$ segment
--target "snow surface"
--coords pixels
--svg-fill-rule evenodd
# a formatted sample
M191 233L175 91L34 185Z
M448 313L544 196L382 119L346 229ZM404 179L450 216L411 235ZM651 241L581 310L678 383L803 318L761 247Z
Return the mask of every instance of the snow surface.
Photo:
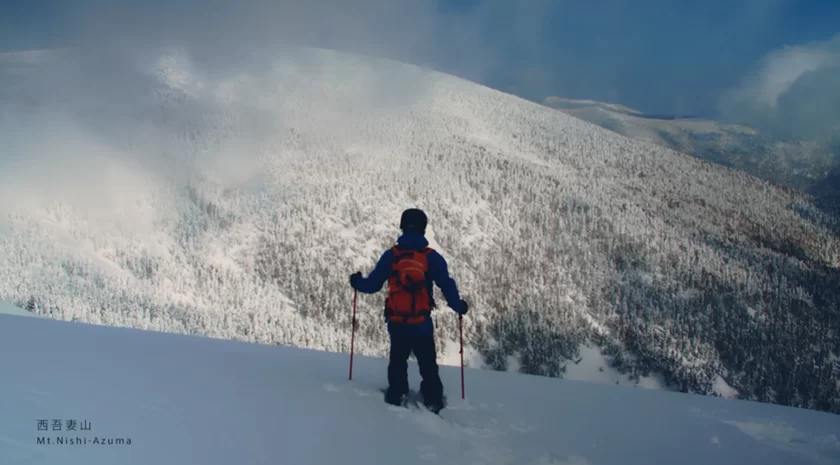
M638 386L647 389L663 389L666 383L657 376L642 377L637 381L630 380L629 376L621 373L610 365L607 359L596 346L586 345L580 347L580 357L578 363L569 360L562 378L570 380Z
M714 392L726 398L735 398L739 394L737 390L730 385L718 374L715 379Z
M639 464L835 464L840 462L840 416L765 404L481 370L466 369L466 401L459 398L459 369L444 366L440 369L451 403L439 416L384 405L378 392L385 382L386 360L356 356L353 381L348 381L348 356L336 353L2 314L0 318L0 363L5 375L0 387L0 464L102 465L123 464L422 464L628 465ZM58 437L87 440L87 444L55 444ZM410 364L412 386L418 387L417 365ZM67 420L77 421L77 432L66 431ZM50 431L38 431L39 420L45 420ZM62 431L52 431L54 420L61 420ZM49 439L53 444L38 444L38 437Z
M5 314L23 316L30 316L34 317L43 318L41 316L25 310L10 304L2 301L0 301L0 314Z
M459 340L446 340L443 345L443 350L438 355L438 361L440 365L460 367L461 360ZM464 366L479 369L489 369L484 362L483 358L478 350L473 347L467 346L464 349Z

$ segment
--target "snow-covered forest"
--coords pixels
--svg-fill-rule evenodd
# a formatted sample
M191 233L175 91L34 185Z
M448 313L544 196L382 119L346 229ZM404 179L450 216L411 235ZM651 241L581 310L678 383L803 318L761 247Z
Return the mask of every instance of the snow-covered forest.
M431 244L441 251L471 308L464 338L493 369L507 369L513 358L522 372L557 377L578 360L582 343L597 344L615 367L637 378L655 374L677 390L714 395L726 384L742 398L840 413L840 375L833 369L840 354L840 226L802 194L652 144L631 140L570 116L460 79L410 66L318 50L288 50L273 60L244 58L238 71L224 72L182 51L138 58L69 51L4 56L0 76L0 136L7 168L0 178L0 299L54 318L348 352L352 291L346 278L357 269L367 274L383 250L394 243L401 210L416 204L429 214ZM385 355L388 343L381 312L384 295L360 297L356 351L369 355ZM443 307L436 314L438 344L457 338L455 313Z

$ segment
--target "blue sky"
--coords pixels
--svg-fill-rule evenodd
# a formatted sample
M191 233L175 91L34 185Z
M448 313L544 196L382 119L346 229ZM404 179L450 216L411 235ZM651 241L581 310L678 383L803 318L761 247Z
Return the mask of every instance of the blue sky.
M713 116L719 112L722 97L756 80L769 56L787 46L822 47L840 32L840 2L780 0L593 0L559 1L395 0L323 0L226 2L221 0L151 0L134 4L100 0L76 2L6 0L0 4L0 50L128 40L143 42L176 38L207 46L231 47L252 41L302 43L385 55L440 69L537 101L551 95L618 102L652 113L674 113Z
M509 88L528 98L540 99L551 93L567 97L615 101L650 112L677 112L711 115L717 112L717 100L723 90L737 86L742 78L750 74L764 56L786 45L795 45L830 39L840 32L840 2L763 0L759 1L709 0L701 2L670 0L593 0L589 1L546 2L536 9L541 17L532 20L529 34L518 34L509 20L514 7L499 8L482 22L484 40L499 53L498 70L485 78L494 86ZM442 9L447 14L471 15L482 8L481 3L473 0L445 0Z

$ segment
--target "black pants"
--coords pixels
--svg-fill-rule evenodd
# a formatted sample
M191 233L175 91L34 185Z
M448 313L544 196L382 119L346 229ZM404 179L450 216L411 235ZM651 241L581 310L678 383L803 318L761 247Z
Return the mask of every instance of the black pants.
M418 362L420 374L422 378L420 389L425 404L430 405L442 404L443 387L439 374L439 370L436 359L434 336L398 335L394 333L391 337L390 355L388 370L389 394L395 397L409 392L407 365L409 355L413 352Z

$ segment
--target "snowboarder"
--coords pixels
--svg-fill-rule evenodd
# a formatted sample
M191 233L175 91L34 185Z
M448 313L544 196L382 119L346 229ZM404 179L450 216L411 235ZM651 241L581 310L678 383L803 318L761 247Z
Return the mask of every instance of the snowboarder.
M389 281L389 291L385 303L385 319L390 337L390 347L388 373L388 388L385 395L386 403L400 406L409 393L407 362L412 350L416 358L422 379L420 390L425 407L436 413L444 407L443 385L439 376L434 337L434 327L430 312L436 307L433 290L433 283L440 288L450 308L462 317L468 310L468 304L460 297L456 282L449 276L447 261L436 251L429 248L425 233L427 218L424 212L418 209L408 209L402 213L400 228L403 233L398 239L396 245L383 253L374 269L367 278L362 278L361 271L350 276L350 285L361 293L373 294L380 291L385 281Z

